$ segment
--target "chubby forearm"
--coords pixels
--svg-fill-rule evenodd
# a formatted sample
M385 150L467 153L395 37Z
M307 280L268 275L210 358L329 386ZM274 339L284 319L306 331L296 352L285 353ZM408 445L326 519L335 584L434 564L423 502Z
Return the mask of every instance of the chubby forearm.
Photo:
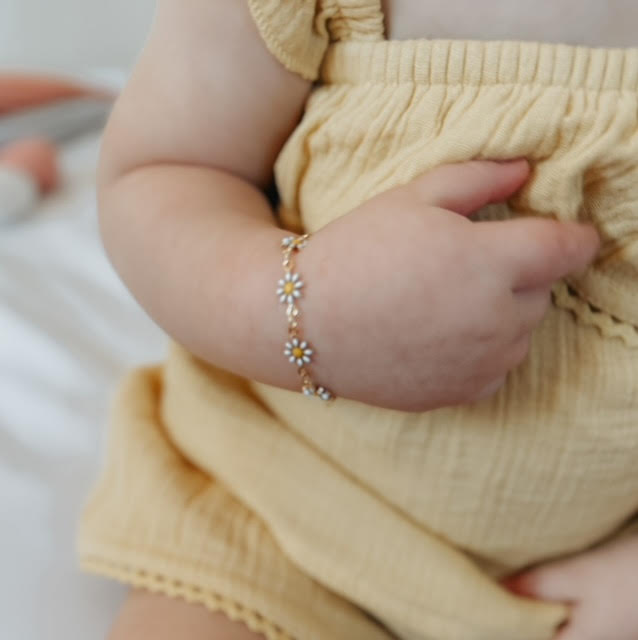
M277 227L269 205L259 189L271 182L274 162L299 121L312 86L309 81L286 69L268 50L256 26L247 2L234 0L159 0L148 39L121 95L117 99L104 134L98 177L100 221L104 245L123 281L152 318L176 340L202 359L243 376L294 390L300 387L297 371L282 355L287 333L285 310L279 306L275 291L283 272L280 242L288 233Z
M202 359L245 377L290 389L299 389L299 379L294 368L284 357L282 351L287 336L285 314L275 295L277 280L282 277L280 240L290 234L277 227L268 201L256 187L227 173L204 167L167 164L156 164L137 168L99 187L100 225L105 248L120 277L147 312L171 337Z

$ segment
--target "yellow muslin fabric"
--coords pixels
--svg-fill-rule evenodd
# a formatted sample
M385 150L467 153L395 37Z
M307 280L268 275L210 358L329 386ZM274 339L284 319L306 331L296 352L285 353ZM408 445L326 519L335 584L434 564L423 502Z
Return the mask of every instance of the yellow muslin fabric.
M239 378L201 361L175 343L163 364L132 372L122 384L114 406L109 450L104 470L83 515L79 535L79 556L84 567L140 586L203 603L274 639L549 640L568 615L568 607L518 598L499 587L496 578L531 564L581 550L636 530L638 490L638 50L606 50L531 43L443 41L386 42L379 0L249 0L254 19L270 51L289 69L317 81L303 118L279 157L275 173L282 198L281 221L289 229L315 232L377 193L403 183L436 165L473 159L527 157L534 168L530 182L509 204L483 209L478 220L529 214L593 222L603 238L598 261L581 277L555 285L552 308L534 333L529 358L509 375L506 385L493 397L473 405L412 414L376 408L339 398L331 407L294 393Z

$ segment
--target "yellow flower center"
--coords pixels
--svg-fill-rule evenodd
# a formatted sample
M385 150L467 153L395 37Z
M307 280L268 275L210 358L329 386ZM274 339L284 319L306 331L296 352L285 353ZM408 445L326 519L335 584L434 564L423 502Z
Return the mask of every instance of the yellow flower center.
M300 358L304 355L304 351L300 348L299 347L295 347L294 349L293 347L292 353L295 358Z
M293 292L295 288L295 284L292 282L287 282L284 286L284 293L288 295L292 293Z

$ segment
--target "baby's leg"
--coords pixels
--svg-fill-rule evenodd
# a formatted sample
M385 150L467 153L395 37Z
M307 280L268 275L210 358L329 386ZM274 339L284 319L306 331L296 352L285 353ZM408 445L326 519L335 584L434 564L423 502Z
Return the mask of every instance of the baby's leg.
M108 640L145 640L149 638L156 640L180 640L185 637L191 640L265 640L264 636L252 632L242 623L233 622L221 613L212 613L201 605L190 604L180 599L174 599L141 590L133 590L129 595L111 631Z

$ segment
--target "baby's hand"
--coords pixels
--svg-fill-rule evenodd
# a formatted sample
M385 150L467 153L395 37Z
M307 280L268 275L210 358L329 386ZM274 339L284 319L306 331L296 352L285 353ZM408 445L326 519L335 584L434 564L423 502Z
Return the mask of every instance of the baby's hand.
M517 594L541 600L564 602L573 605L571 618L554 640L638 640L638 537L623 540L571 558L550 563L506 580L504 584Z
M318 231L298 258L300 272L308 286L303 304L305 334L317 352L313 367L316 380L331 388L336 394L378 406L408 411L423 411L443 406L470 403L493 393L502 386L509 371L523 361L528 352L531 333L547 311L552 283L570 273L583 271L599 249L598 235L591 226L530 217L506 221L473 222L466 217L486 204L506 200L526 181L530 169L524 160L509 163L475 162L440 167L404 186L383 193Z

